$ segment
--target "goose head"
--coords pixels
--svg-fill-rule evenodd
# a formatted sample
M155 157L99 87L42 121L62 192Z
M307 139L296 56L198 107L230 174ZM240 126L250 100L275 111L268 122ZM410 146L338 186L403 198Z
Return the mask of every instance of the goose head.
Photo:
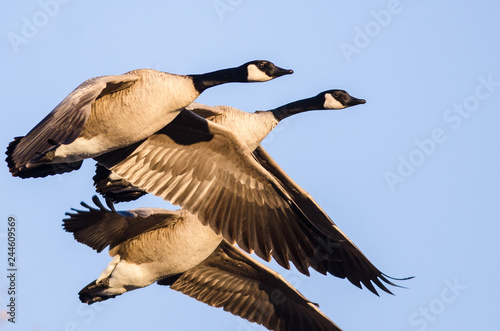
M242 67L246 69L246 78L248 82L263 82L268 81L281 76L293 73L293 70L280 68L269 61L263 60L256 60L244 64Z
M237 67L219 70L203 74L188 75L193 79L193 83L196 90L201 93L208 88L222 84L234 82L240 82L244 83L249 82L265 82L281 76L293 73L293 70L285 69L276 66L272 62L263 60L254 60L256 61L251 61Z
M365 99L360 99L353 97L343 90L335 89L334 90L330 90L319 93L317 96L322 102L323 109L342 109L353 106L366 103Z
M278 121L280 121L289 116L303 112L314 110L341 109L357 105L366 103L365 99L359 99L351 96L344 90L333 89L322 92L313 97L292 102L274 109L270 111Z

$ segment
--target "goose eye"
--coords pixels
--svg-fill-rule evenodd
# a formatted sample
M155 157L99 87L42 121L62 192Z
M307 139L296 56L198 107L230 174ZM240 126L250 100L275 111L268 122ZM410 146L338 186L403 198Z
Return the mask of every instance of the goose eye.
M334 92L333 94L334 98L338 98L340 94L338 93L340 92Z
M259 64L257 65L259 69L260 69L264 68L265 64L263 62L259 62L261 63L257 63Z

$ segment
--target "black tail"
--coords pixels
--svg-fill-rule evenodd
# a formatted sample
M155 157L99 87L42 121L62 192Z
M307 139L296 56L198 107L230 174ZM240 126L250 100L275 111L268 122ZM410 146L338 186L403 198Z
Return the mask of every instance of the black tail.
M18 170L13 160L12 155L16 147L20 141L23 137L15 137L13 141L8 145L6 152L7 158L4 160L8 163L9 170L15 177L18 172Z
M139 198L147 193L139 188L132 185L124 179L110 179L111 171L106 168L102 165L96 164L96 173L93 178L95 187L97 192L107 199L113 201L114 203L131 201Z
M8 165L9 169L13 176L23 178L30 178L47 177L45 176L60 174L68 172L79 169L84 161L80 161L69 163L59 163L43 164L43 163L36 165L36 164L29 168L26 168L25 165L17 165L14 161L12 156L17 146L23 137L15 137L13 141L8 145L6 153L7 156L6 161Z
M83 303L92 304L96 302L104 301L108 299L116 297L116 295L108 296L110 295L103 295L99 293L109 287L106 281L96 284L96 280L95 280L86 286L78 293L80 301Z

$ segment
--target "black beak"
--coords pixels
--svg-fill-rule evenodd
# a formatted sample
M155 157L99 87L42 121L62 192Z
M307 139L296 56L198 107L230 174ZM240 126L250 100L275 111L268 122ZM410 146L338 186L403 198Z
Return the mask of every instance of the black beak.
M347 107L354 106L360 104L364 104L367 102L363 99L359 99L354 97L351 97L349 101L348 99L347 106Z
M289 69L285 69L275 66L274 67L270 74L271 77L278 77L289 74L293 74L293 70Z

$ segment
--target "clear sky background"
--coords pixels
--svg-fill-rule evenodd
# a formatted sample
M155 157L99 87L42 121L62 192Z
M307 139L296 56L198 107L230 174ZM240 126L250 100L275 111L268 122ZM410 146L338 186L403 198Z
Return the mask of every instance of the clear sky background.
M136 68L151 68L179 74L200 73L238 65L254 59L267 59L296 73L262 84L229 84L206 91L197 101L212 105L229 105L247 111L268 109L333 88L341 88L368 103L347 110L303 113L280 124L264 143L266 149L295 181L308 191L339 226L380 270L394 277L417 276L400 284L409 288L392 288L395 296L382 293L380 297L355 287L345 280L316 274L309 277L271 265L311 300L319 303L322 311L345 330L497 330L500 307L498 236L500 229L500 155L498 151L500 114L500 74L499 5L493 1L462 1L386 0L349 2L328 0L302 1L227 0L118 2L58 0L3 2L0 7L0 94L2 109L0 144L4 150L14 136L24 135L84 80L95 76L120 74ZM98 254L77 242L60 227L65 212L92 198L94 161L88 160L79 171L49 178L23 180L11 177L4 162L0 172L2 188L0 234L0 311L7 304L7 217L14 216L17 222L17 308L16 325L1 319L0 329L41 331L64 330L263 330L261 327L156 284L92 306L80 304L77 292L97 277L111 259L105 252ZM173 206L151 195L133 203L119 204L118 209Z

